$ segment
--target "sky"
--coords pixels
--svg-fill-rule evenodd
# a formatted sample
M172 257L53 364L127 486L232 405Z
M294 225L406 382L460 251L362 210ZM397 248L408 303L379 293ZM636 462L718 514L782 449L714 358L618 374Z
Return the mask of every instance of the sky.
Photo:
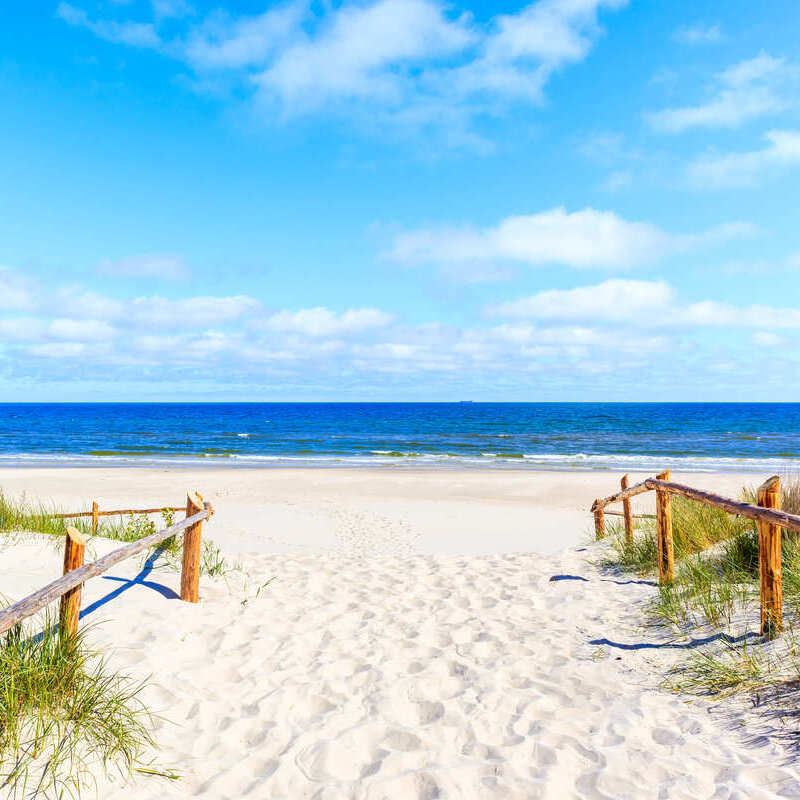
M205 2L201 0L0 1L0 401L798 401L800 396L800 16L795 0L670 0L541 0L525 3L415 0Z

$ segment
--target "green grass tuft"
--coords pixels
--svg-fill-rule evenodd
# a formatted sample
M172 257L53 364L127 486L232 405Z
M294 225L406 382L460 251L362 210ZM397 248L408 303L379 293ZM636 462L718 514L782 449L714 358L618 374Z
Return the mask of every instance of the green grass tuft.
M71 525L87 535L92 536L91 522L84 518L60 518L53 516L61 512L59 508L42 505L30 505L25 499L15 500L7 498L0 489L0 533L9 538L29 532L39 533L62 539L66 534L67 526ZM97 535L121 542L133 542L156 532L159 528L151 515L141 514L131 514L126 516L100 518ZM212 540L204 539L201 568L201 574L213 576L224 575L230 568L220 549ZM156 547L163 558L162 564L172 569L181 569L182 536L171 536ZM165 511L160 514L164 529L175 523L175 511Z
M672 499L676 579L672 585L660 587L647 606L647 623L669 631L685 641L691 637L708 636L708 641L693 648L671 669L664 682L668 689L704 697L724 697L746 690L778 696L800 683L800 646L793 630L800 613L800 547L796 534L782 532L782 562L784 613L784 629L780 637L771 641L758 635L760 597L757 526L754 522L675 495ZM615 520L607 526L609 549L604 557L603 565L656 577L657 571L655 520L639 520L633 545L626 543L623 524ZM800 513L800 476L782 480L782 507L791 513ZM746 488L740 493L743 501L755 503L756 489Z
M93 782L98 768L129 775L135 768L152 766L141 761L146 751L153 746L151 715L140 699L143 684L113 672L106 661L87 647L84 629L73 636L61 635L49 619L41 633L32 636L19 626L0 638L0 789L3 797L76 797Z

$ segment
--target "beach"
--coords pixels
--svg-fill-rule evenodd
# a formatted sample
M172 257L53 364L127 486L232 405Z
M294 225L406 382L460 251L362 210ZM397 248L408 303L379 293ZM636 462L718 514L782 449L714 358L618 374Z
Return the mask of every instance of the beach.
M139 776L133 785L103 777L100 798L161 798L622 798L765 798L798 796L800 776L780 738L751 736L745 711L675 695L660 686L666 671L687 647L644 629L643 605L657 591L652 582L608 573L596 565L604 545L592 542L591 501L617 490L619 476L609 472L547 472L499 470L287 470L42 469L0 470L3 492L78 510L96 500L105 508L175 502L195 487L217 510L203 532L220 546L232 568L223 576L201 578L199 605L174 600L179 573L133 558L85 585L83 604L92 642L102 646L116 667L139 680L151 676L144 698L157 717L155 765L176 770L179 780ZM32 536L5 546L0 578L5 596L17 599L61 573L61 545ZM742 485L760 483L764 475L728 473L679 475L672 477L735 497ZM90 546L94 557L120 544L97 538ZM652 495L636 497L635 510L651 511Z
M217 511L209 535L228 553L278 553L319 552L344 555L481 554L530 551L549 555L583 542L593 523L589 508L595 498L610 495L619 489L619 474L606 471L554 471L491 469L238 469L96 468L0 468L0 487L11 496L55 504L67 510L89 510L94 499L105 509L184 503L187 490L197 490ZM741 472L695 473L673 471L673 478L736 496L744 485L758 485L766 474ZM633 499L634 510L652 510L652 494ZM630 472L631 484L654 474Z

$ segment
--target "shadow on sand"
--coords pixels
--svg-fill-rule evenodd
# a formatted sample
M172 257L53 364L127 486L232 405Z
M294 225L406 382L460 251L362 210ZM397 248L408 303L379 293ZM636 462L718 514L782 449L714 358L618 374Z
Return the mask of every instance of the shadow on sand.
M101 579L112 581L118 581L120 585L104 596L82 609L78 618L82 619L118 597L133 586L142 586L157 592L167 599L179 599L179 595L171 588L147 579L155 567L157 561L162 552L160 547L147 558L138 574L131 579L105 575Z

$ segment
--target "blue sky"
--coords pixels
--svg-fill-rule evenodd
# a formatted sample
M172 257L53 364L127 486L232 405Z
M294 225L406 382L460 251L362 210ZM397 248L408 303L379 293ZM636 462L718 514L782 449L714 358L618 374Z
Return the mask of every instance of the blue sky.
M190 0L37 0L0 10L0 400L797 400L800 387L800 58L795 54L800 18L795 2L575 0L447 5L429 0L366 0L354 3L209 3Z

